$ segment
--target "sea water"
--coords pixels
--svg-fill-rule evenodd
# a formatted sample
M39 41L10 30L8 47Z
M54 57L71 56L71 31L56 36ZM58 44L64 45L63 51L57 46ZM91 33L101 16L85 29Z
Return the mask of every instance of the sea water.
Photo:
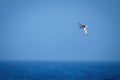
M120 80L120 63L108 62L110 63L100 62L48 62L30 61L7 61L2 62L1 60L0 65L0 80Z

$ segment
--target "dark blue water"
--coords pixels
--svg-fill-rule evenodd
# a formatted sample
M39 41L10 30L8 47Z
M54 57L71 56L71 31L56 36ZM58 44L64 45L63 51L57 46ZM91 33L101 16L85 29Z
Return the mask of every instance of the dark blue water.
M102 63L98 62L90 63L84 62L86 63L78 62L18 62L20 61L14 62L10 62L10 61L8 62L0 62L0 80L120 80L120 63Z

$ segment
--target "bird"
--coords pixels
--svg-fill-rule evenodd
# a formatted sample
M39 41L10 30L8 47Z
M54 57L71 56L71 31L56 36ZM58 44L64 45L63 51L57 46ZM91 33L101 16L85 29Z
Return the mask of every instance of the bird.
M79 22L80 27L79 28L83 29L84 33L87 35L88 34L87 30L87 26L83 24L81 24Z

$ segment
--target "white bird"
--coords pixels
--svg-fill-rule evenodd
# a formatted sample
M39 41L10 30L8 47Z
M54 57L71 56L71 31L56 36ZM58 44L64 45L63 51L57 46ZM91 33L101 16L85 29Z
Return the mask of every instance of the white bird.
M82 24L81 23L79 28L83 29L83 30L87 36L88 33L87 30L87 26Z

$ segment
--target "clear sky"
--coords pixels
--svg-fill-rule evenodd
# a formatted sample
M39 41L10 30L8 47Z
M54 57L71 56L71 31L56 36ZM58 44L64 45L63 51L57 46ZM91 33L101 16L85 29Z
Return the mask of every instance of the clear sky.
M25 60L56 61L120 61L120 27L120 1L118 0L0 0L0 60ZM85 35L82 30L77 27L79 27L78 22L88 25L88 36Z

